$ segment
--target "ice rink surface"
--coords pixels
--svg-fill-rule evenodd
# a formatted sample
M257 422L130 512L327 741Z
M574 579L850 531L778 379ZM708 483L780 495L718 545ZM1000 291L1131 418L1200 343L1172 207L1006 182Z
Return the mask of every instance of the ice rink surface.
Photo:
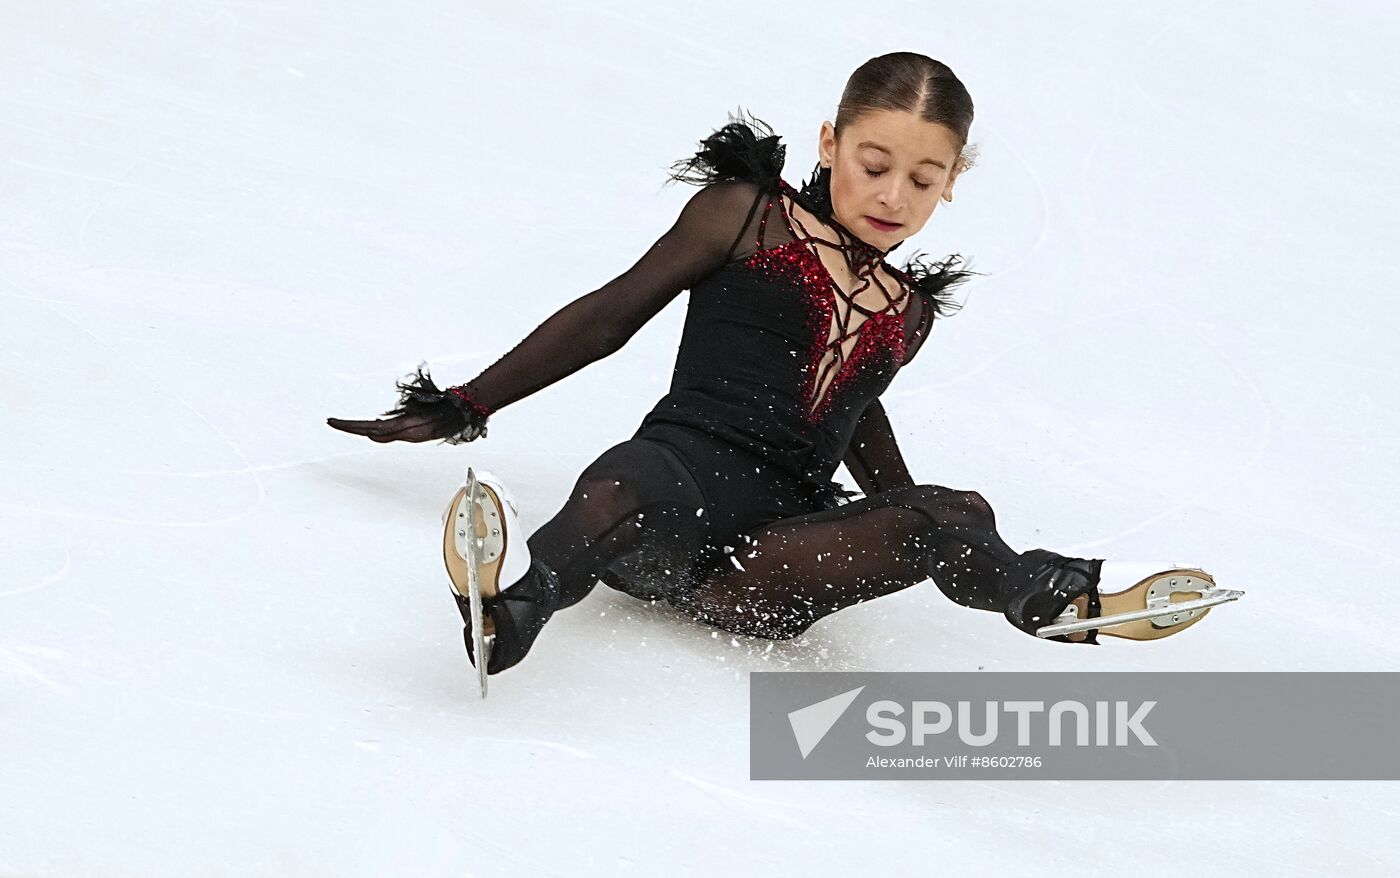
M0 21L0 877L977 874L1380 876L1400 873L1400 784L1380 782L750 782L747 673L758 670L1398 670L1394 584L1400 559L1397 250L1400 13L1394 3L1271 3L457 4L446 2L3 2ZM979 163L903 252L962 253L983 273L883 398L916 480L983 493L1011 545L1101 558L1178 558L1249 594L1177 638L1079 648L1023 636L995 614L957 608L931 582L839 613L790 643L736 639L602 587L553 619L529 656L478 700L439 552L439 514L470 463L506 478L531 529L553 516L586 463L630 435L667 385L686 304L682 295L617 354L493 415L489 438L466 446L377 444L329 429L325 417L374 418L394 403L393 383L424 359L443 383L467 381L557 309L626 270L671 223L692 189L663 183L669 168L740 106L772 124L789 146L786 180L805 179L847 76L870 56L916 50L949 63L974 95Z

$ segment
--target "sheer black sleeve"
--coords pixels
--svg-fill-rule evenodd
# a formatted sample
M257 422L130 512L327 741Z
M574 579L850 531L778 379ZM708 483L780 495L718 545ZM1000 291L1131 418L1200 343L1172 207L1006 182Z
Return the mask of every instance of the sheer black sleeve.
M915 485L903 458L884 408L878 398L869 403L858 421L843 461L863 493L868 496L880 491Z
M843 461L862 492L868 496L874 493L915 484L900 450L891 423L878 397L867 406L857 423ZM926 341L937 319L961 307L951 298L950 289L977 273L956 268L962 257L954 255L932 265L926 264L916 254L903 270L896 272L902 282L909 286L912 297L904 313L905 342L902 368L910 363Z
M673 226L628 270L599 289L574 300L547 319L507 353L469 382L442 390L419 368L416 379L399 383L400 406L386 413L426 412L462 430L448 441L466 441L484 435L487 416L548 386L621 348L638 330L683 291L737 257L745 256L762 244L760 205L776 194L786 148L760 119L747 123L739 119L710 134L691 158L674 163L670 179L703 187L688 201Z
M909 304L909 308L905 314L905 326L906 330L904 359L902 364L906 365L912 361L931 331L935 317L934 310L924 304L922 296L915 294Z
M727 263L733 244L742 234L746 213L756 197L752 184L725 181L700 190L688 201L676 222L632 267L596 291L587 294L566 305L464 387L474 400L492 412L519 400L619 350L646 323L683 291Z
M705 186L691 197L675 222L632 267L602 287L575 300L557 311L505 354L469 382L440 391L420 367L415 382L400 383L401 405L389 414L411 410L415 402L465 419L474 411L481 419L508 405L534 393L619 350L646 323L683 291L727 263L744 237L755 204L763 194L753 182L729 180Z

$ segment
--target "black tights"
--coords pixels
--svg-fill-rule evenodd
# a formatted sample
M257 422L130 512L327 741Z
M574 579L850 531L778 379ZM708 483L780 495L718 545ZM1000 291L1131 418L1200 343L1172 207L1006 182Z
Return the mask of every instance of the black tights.
M1068 600L1045 602L1051 571L1072 559L1041 548L1018 554L997 534L993 509L980 494L933 485L917 485L884 491L835 507L770 519L765 525L744 527L746 491L755 491L752 466L712 469L693 460L688 465L669 444L635 437L610 449L581 475L563 508L527 539L532 556L554 569L562 584L557 609L574 605L600 581L642 599L664 599L689 616L724 630L772 639L794 638L819 619L840 609L933 579L944 595L962 606L1001 612L1026 633L1049 623ZM703 489L691 471L694 466L705 483Z

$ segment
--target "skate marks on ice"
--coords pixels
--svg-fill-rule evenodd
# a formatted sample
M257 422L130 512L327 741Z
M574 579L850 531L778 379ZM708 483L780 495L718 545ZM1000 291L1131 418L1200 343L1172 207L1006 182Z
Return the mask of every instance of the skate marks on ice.
M462 736L476 742L511 745L524 747L532 749L545 749L561 753L579 759L593 760L597 757L591 752L555 741L526 737L488 736L472 734Z
M0 640L0 678L37 683L55 693L65 696L73 696L73 690L46 673L45 665L77 663L74 657L65 650L38 644L20 642L11 638Z
M19 522L14 516L0 515L0 524L6 532L0 536L0 599L10 598L51 587L68 578L74 569L71 551L34 522Z
M1229 486L1241 482L1260 462L1274 435L1275 413L1267 397L1251 372L1214 340L1207 326L1198 325L1193 333L1199 342L1212 350L1220 361L1227 365L1240 383L1249 391L1257 416L1249 419L1255 431L1250 438L1251 448L1244 462L1228 467L1228 473L1208 483L1203 480L1200 487L1191 493L1173 498L1159 511L1100 538L1066 545L1062 552L1083 556L1102 546L1108 546L1128 536L1178 514L1181 510L1198 505L1207 490L1215 497L1226 492ZM1164 302L1165 307L1175 311L1178 324L1184 326L1190 318L1183 308ZM1162 480L1158 492L1175 482ZM1190 459L1182 458L1182 465L1188 464Z
M24 292L25 297L5 297L2 309L7 325L24 327L24 333L7 333L6 343L17 349L14 362L23 364L27 380L15 381L7 392L17 397L6 403L23 429L3 440L3 449L11 459L26 461L23 470L34 474L0 494L0 506L53 515L164 527L195 527L232 522L253 514L266 502L265 484L236 442L162 380L52 302L7 279L6 285ZM121 401L100 406L106 424L102 434L42 428L46 424L63 424L72 419L70 396L56 399L43 392L46 374L81 384L94 400ZM229 470L178 472L165 467L166 458L178 454L191 461L208 457L204 435L224 447L238 466ZM231 492L214 491L206 480L232 474L240 479ZM132 467L133 459L147 461L147 467ZM56 497L74 498L69 503L54 503Z
M42 375L61 375L81 383L94 398L123 401L107 409L109 438L96 443L80 435L81 447L32 438L34 444L7 449L16 460L28 461L15 469L34 474L18 489L0 492L0 507L68 518L172 528L210 527L235 522L258 513L268 500L264 473L319 465L342 458L394 452L382 448L358 449L259 465L252 464L244 449L203 411L153 374L180 359L161 352L163 337L141 333L142 343L157 349L143 365L103 338L77 310L130 314L133 324L144 322L136 308L117 310L95 292L84 292L81 276L115 273L178 279L198 288L203 279L179 273L117 269L92 269L76 273L66 291L72 300L48 298L9 279L1 279L10 291L0 290L0 311L6 325L24 327L24 334L8 338L28 374L7 388L8 402L26 424L52 423L63 414L52 409L59 404L30 389L42 387ZM205 462L223 448L230 466L175 469L178 462ZM170 313L148 288L136 294L141 308ZM361 491L362 486L339 482L329 470L321 469L316 476ZM54 497L83 499L65 506L51 502ZM73 467L73 460L84 460L83 468ZM207 283L230 284L211 278Z
M788 813L800 810L813 810L840 815L846 813L845 810L824 808L758 797L693 776L673 768L668 768L667 773L704 794L725 809L752 821L777 823L787 828L811 832L817 831L814 826Z
M1147 529L1203 502L1218 504L1220 497L1255 473L1275 437L1275 411L1254 375L1215 338L1214 325L1197 321L1184 308L1161 302L1090 315L1023 338L951 379L924 382L904 390L892 389L884 395L891 399L919 397L962 382L999 360L1039 348L1054 349L1049 341L1098 322L1104 325L1094 333L1105 340L1098 348L1105 361L1131 363L1132 351L1150 344L1160 331L1120 322L1126 314L1154 314L1154 323L1182 327L1196 347L1226 368L1213 371L1233 375L1238 393L1197 413L1200 402L1184 376L1170 384L1158 384L1161 403L1142 407L1140 419L1135 413L1136 402L1121 388L1112 392L1119 408L1098 414L1102 424L1082 439L1075 433L1096 420L1093 402L1077 402L1075 412L1046 414L1056 432L1071 439L1064 452L1087 446L1092 453L1069 464L1065 472L1096 463L1108 465L1113 478L1138 492L1127 492L1134 505L1151 509L1125 520L1115 517L1113 530L1091 539L1057 545L1057 551L1083 555ZM1183 418L1200 426L1180 434L1164 431L1162 409L1189 411ZM1148 365L1133 365L1151 385ZM1222 422L1232 427L1226 442L1220 429ZM1121 373L1115 381L1131 381L1133 373ZM1226 389L1218 387L1211 391L1219 398ZM1096 445L1111 453L1092 454ZM919 401L915 409L933 401ZM1179 333L1173 345L1182 344Z

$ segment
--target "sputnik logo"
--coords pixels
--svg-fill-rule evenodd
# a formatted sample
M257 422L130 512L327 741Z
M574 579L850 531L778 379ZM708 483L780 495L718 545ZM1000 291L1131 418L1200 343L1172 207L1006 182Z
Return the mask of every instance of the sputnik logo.
M788 719L803 759L816 747L866 686L862 686L788 713Z

